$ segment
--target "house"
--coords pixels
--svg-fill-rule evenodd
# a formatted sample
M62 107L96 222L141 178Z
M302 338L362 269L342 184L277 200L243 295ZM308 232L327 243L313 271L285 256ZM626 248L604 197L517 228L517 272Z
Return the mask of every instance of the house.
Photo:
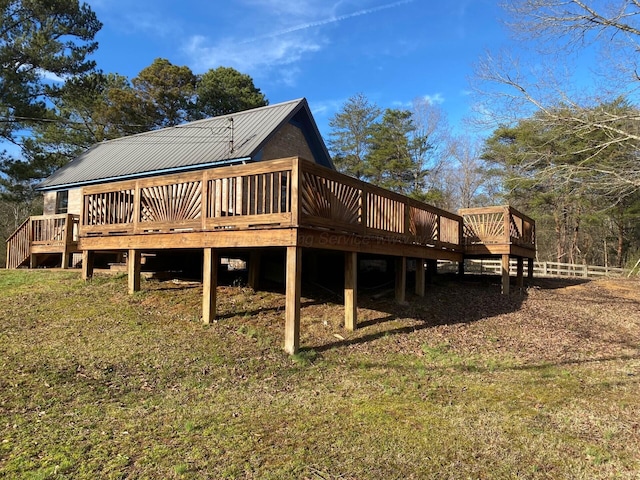
M82 187L116 181L151 177L169 173L184 172L298 156L312 161L330 169L334 167L305 99L296 100L198 121L103 142L95 145L46 179L38 187L44 194L44 215L65 214L80 214L82 210Z
M305 99L301 99L113 140L95 145L41 183L45 199L45 216L30 218L8 241L8 267L16 267L28 261L36 267L38 255L60 253L65 267L72 252L81 252L83 279L91 278L96 257L107 252L126 253L130 292L140 289L141 253L196 250L202 253L203 287L202 321L208 322L215 317L217 272L220 255L243 253L249 257L249 279L253 285L260 271L260 251L277 250L285 253L284 269L286 273L285 347L290 354L298 350L299 336L302 253L309 250L338 252L344 259L345 328L354 329L357 324L357 279L359 254L395 257L396 299L404 302L408 259L416 259L416 294L425 295L425 268L432 268L440 258L461 263L465 257L501 257L503 261L503 292L509 293L509 257L518 258L518 283L522 283L524 258L529 259L529 275L535 253L535 222L509 206L464 211L460 216L336 172Z

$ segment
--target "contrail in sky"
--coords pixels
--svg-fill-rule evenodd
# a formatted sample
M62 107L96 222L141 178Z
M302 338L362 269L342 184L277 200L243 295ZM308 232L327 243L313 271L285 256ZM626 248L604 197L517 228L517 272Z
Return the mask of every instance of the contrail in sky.
M373 13L411 3L415 0L402 0L395 2L342 15L299 25L263 36L258 36L239 43L242 44L251 43L258 40L280 36L295 32L304 30L315 27L323 26L359 16L368 15Z

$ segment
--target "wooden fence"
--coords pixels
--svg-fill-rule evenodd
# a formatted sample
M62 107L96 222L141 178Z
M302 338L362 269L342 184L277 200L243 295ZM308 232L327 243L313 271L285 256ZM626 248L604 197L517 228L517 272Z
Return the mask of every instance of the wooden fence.
M553 277L580 277L584 278L615 277L625 276L628 272L625 268L620 268L590 265L572 264L553 262L536 262L534 264L534 276ZM501 261L490 259L481 260L473 259L467 259L465 262L465 272L485 274L501 274ZM517 269L516 259L510 260L510 274L515 276ZM449 266L443 261L441 269L447 271L450 269L457 272L456 266Z

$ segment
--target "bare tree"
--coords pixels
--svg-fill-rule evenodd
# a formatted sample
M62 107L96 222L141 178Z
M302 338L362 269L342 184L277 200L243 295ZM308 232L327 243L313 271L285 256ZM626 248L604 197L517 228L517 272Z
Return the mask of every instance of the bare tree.
M438 184L437 177L442 173L443 167L449 154L449 125L445 114L442 109L428 98L418 97L412 101L412 119L415 130L411 131L409 140L412 147L413 162L416 170L414 177L414 191L426 191Z
M621 199L640 191L640 111L632 101L640 84L638 65L640 50L640 0L585 1L581 0L511 0L504 5L510 16L508 24L516 37L527 42L516 44L535 47L535 55L529 54L530 62L522 62L515 57L515 52L488 55L477 66L476 87L483 100L477 104L484 120L497 125L511 124L521 118L534 115L564 135L572 135L585 140L581 151L575 152L583 161L554 161L534 155L530 156L530 167L537 170L545 181L552 179L560 184L579 181L586 187L611 199ZM572 80L573 63L587 55L598 55L589 87ZM614 148L618 153L611 157Z

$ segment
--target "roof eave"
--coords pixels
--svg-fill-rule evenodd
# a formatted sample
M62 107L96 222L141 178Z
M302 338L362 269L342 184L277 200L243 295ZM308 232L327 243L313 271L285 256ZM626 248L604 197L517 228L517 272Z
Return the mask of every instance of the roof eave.
M46 185L42 187L42 183L36 187L36 190L44 192L49 191L56 191L98 184L129 180L154 176L165 175L173 173L202 170L207 168L236 165L245 163L253 160L253 154L252 156L233 159L229 159L201 164L170 168L151 171L139 172L132 174L107 178L95 179L87 181L63 184Z

